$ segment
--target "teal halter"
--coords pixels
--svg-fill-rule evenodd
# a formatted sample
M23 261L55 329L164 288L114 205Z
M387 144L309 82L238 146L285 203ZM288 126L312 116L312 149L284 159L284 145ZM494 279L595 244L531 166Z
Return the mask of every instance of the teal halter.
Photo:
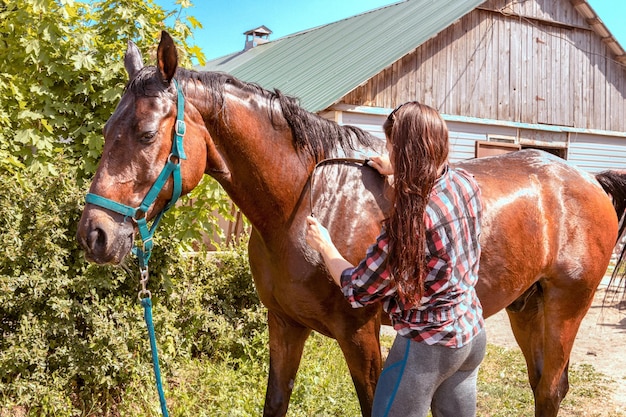
M134 220L137 224L142 242L142 246L137 245L133 248L133 252L139 260L141 270L147 269L148 262L153 248L153 235L164 213L172 207L181 195L182 183L180 168L180 161L186 158L183 146L183 139L186 128L184 120L184 97L181 89L175 79L172 79L177 91L177 116L171 152L165 165L160 174L143 200L139 207L134 208L95 194L90 193L86 194L86 202L112 211ZM150 227L148 226L146 213L157 198L171 174L173 181L173 188L172 197L166 205L156 216Z

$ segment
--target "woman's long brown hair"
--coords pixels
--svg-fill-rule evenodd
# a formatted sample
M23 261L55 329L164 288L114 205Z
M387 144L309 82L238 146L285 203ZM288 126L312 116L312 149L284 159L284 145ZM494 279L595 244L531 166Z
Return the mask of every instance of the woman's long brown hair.
M383 125L384 132L391 145L391 158L394 168L394 185L392 195L392 208L385 224L389 240L387 266L395 282L400 300L408 306L418 306L422 297L427 269L424 213L434 184L438 177L438 170L447 160L449 147L448 132L445 122L434 108L415 102L410 102L402 105L392 112Z

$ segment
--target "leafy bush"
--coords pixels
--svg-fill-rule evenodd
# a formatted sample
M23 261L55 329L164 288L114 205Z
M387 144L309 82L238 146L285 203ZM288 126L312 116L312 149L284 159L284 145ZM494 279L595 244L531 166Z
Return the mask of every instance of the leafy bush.
M161 257L162 263L152 261L162 277L166 280L163 284L168 289L167 298L161 301L173 315L172 323L179 332L175 339L179 349L182 349L195 357L206 355L213 357L222 355L245 356L248 345L266 325L266 315L261 305L254 287L248 264L247 253L243 247L237 247L235 251L213 254L199 254L188 259L174 260L172 254Z
M200 26L195 19L180 13L191 5L191 1L176 1L179 11L166 12L152 0L141 2L130 0L70 1L48 0L0 0L0 127L0 289L0 416L20 414L65 416L114 414L128 384L151 377L149 346L137 296L137 270L129 264L124 268L88 266L75 240L76 228L86 189L83 185L93 174L103 146L102 127L116 106L128 78L122 62L127 40L135 40L146 59L150 59L161 30L166 29L177 39L182 65L204 60L200 50L187 44L192 29ZM242 246L218 259L179 256L203 230L211 236L219 229L213 211L226 215L231 205L215 181L205 180L194 192L195 206L183 205L167 215L161 232L173 234L158 243L152 259L150 288L154 296L154 316L164 375L170 374L173 361L217 353L224 356L246 354L246 339L257 340L265 316L257 300Z
M67 168L57 167L59 174L56 178L39 177L23 171L20 182L15 181L15 173L0 165L0 246L0 321L0 412L21 407L34 416L65 416L82 415L79 410L92 410L97 416L113 410L124 394L125 386L137 378L145 379L151 375L149 348L141 307L137 301L137 273L129 260L125 268L102 267L86 264L75 238L76 228L86 190L77 186L76 174ZM173 362L203 355L246 356L247 340L259 340L258 335L265 328L265 314L256 296L243 246L215 258L205 256L183 257L169 239L159 239L151 261L150 289L153 295L155 326L164 376L170 374Z

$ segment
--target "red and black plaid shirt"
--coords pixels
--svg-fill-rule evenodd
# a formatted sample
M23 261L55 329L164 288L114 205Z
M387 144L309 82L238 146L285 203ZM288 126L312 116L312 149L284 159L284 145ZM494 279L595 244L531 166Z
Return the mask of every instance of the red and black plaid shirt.
M394 327L399 334L419 342L457 347L467 344L483 327L482 307L475 290L478 274L480 251L479 237L482 208L479 188L475 180L467 172L457 169L448 169L435 183L425 212L428 272L425 282L424 294L419 307L405 309L397 296L396 289L386 268L388 238L384 228L376 241L368 250L365 258L355 268L345 270L341 276L342 292L354 308L381 301L385 310L390 314Z

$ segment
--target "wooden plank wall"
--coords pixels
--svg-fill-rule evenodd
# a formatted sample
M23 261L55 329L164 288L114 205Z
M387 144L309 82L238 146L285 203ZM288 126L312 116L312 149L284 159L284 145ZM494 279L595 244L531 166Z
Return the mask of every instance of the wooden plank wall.
M344 97L341 102L346 104L393 108L402 102L418 100L430 105L447 114L538 124L546 124L614 131L625 131L626 68L611 59L611 55L599 37L589 26L568 0L490 0Z

